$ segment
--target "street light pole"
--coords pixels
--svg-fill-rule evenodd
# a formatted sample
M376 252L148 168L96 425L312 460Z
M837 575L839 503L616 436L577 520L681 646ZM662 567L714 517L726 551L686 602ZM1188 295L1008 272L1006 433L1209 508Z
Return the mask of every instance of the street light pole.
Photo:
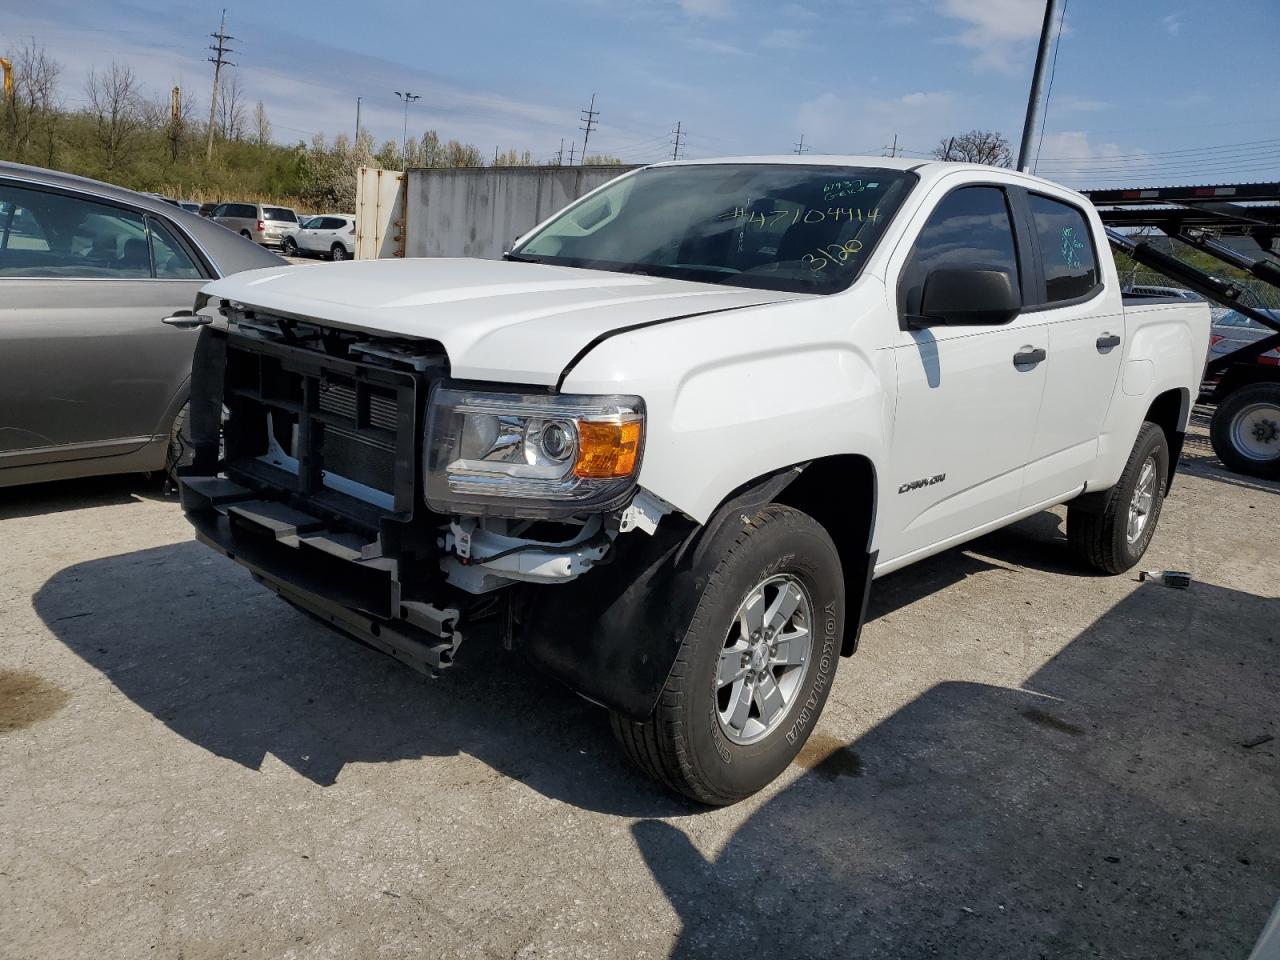
M404 105L404 127L402 137L402 147L401 160L403 166L405 164L407 149L407 113L409 104L413 101L421 99L421 95L414 95L406 90L405 92L395 91L395 95L403 101Z
M1048 70L1048 55L1053 22L1059 11L1060 0L1046 0L1045 11L1019 151L1017 162L1017 170L1030 173L1032 144L1035 130L1043 114L1044 106L1043 90L1045 77Z

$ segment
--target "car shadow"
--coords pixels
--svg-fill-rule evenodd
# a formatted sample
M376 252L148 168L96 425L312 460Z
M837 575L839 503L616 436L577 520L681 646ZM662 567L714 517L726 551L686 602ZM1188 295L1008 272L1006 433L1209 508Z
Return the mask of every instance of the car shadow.
M679 828L654 820L638 821L632 831L651 871L683 922L673 957L712 957L748 943L767 956L886 958L1245 957L1280 890L1280 742L1280 683L1280 601L1198 582L1185 592L1147 584L1097 620L1017 690L964 681L938 684L849 744L830 743L828 755L756 811L721 849L702 853Z
M80 478L11 487L0 490L0 520L40 516L74 510L104 506L119 505L146 500L173 499L165 494L163 481L158 474L126 474L101 477Z

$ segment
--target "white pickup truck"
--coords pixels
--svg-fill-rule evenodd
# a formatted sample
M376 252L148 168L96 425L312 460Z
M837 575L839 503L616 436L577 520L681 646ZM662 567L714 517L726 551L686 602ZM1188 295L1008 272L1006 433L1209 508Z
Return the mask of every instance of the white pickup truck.
M192 464L183 471L182 502L200 537L296 606L427 672L450 665L467 624L495 624L504 640L612 714L619 741L639 766L675 790L708 804L729 804L765 786L790 763L819 719L840 656L855 652L872 579L1056 504L1068 503L1068 543L1082 563L1117 574L1143 557L1172 479L1208 347L1210 314L1205 304L1179 301L1125 307L1100 220L1080 195L1044 180L991 167L884 159L769 157L660 164L626 174L574 203L518 240L503 262L448 260L375 261L251 271L207 285L191 321L204 324L191 391Z

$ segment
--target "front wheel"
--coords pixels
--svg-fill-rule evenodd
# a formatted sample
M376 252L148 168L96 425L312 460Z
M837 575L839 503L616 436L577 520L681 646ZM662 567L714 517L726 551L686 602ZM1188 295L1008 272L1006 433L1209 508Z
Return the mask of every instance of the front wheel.
M1280 479L1280 383L1262 382L1248 385L1232 392L1219 404L1211 422L1210 438L1213 449L1226 468L1234 472L1266 479Z
M706 578L702 596L653 714L642 723L614 715L613 728L629 758L654 778L690 798L711 805L728 805L755 793L776 778L794 759L816 724L832 685L840 648L845 612L844 584L838 553L827 532L808 515L781 505L769 505L749 520Z
M1102 513L1092 513L1068 504L1067 527L1069 547L1080 560L1101 572L1119 574L1135 566L1145 553L1154 534L1162 508L1169 470L1170 453L1165 433L1156 423L1144 422L1114 492Z

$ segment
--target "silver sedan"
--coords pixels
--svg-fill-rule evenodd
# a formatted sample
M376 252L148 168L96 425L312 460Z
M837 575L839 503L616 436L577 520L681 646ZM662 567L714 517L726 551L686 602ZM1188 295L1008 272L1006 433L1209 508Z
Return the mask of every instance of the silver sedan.
M169 203L100 182L23 165L0 163L0 487L63 478L172 468L181 451L180 437L198 328L182 321L181 312L191 310L197 291L210 280L248 269L284 265L277 256L209 221Z

